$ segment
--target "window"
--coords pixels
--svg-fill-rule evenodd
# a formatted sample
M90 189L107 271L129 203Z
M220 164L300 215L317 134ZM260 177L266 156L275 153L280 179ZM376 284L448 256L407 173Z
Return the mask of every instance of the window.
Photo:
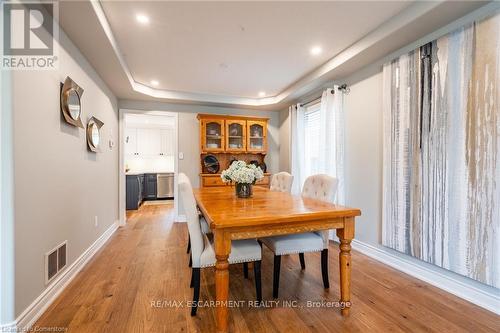
M321 173L320 154L320 109L321 103L319 102L305 107L304 122L304 176L305 178L311 175Z

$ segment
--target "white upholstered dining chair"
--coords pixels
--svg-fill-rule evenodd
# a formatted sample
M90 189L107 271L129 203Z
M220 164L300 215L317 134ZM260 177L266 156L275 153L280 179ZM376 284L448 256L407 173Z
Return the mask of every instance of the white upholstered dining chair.
M285 192L290 193L293 181L293 176L287 172L281 172L274 174L271 180L270 187L270 191ZM248 278L248 268L247 264L244 264L244 274L245 278ZM261 244L261 241L259 240L259 244Z
M186 174L180 173L178 182L180 197L186 214L191 246L192 270L191 286L194 290L193 297L193 306L191 309L191 315L195 317L199 300L200 284L200 269L215 266L216 262L213 240L206 234L202 232L197 208L191 184ZM231 246L231 252L228 260L230 264L254 262L254 269L256 293L256 298L258 302L262 302L261 289L261 248L256 240L233 240Z
M273 298L278 298L281 256L291 254L299 254L301 269L305 269L305 264L304 253L309 252L321 252L321 266L323 283L325 289L329 288L328 269L328 230L325 231L286 235L262 238L259 240L274 252ZM333 202L337 189L338 182L336 178L331 177L327 175L320 174L308 177L305 181L302 191L302 197L315 199L328 202Z
M208 224L203 216L199 211L198 213L199 217L199 221L202 233L207 235L212 233L208 225ZM187 253L189 254L191 250L191 244L189 236L188 238ZM190 255L189 263L189 267L192 267L192 262L191 257Z
M285 192L290 193L293 181L293 176L287 172L280 172L273 175L270 186L270 190L273 191Z

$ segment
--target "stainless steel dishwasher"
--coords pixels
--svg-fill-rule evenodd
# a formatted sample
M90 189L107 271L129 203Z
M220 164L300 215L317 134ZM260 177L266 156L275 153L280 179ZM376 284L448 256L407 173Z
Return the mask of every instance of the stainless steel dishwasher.
M170 198L174 197L174 173L158 173L157 176L157 198Z

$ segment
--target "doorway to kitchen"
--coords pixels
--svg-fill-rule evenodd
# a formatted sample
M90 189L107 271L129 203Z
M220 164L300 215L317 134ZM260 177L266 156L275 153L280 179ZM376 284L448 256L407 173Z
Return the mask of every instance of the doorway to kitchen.
M119 109L120 123L120 221L123 226L126 222L126 210L137 210L143 205L173 205L176 220L180 220L178 208L177 182L178 154L177 150L178 144L177 140L178 134L178 116L176 112L154 111L146 111Z

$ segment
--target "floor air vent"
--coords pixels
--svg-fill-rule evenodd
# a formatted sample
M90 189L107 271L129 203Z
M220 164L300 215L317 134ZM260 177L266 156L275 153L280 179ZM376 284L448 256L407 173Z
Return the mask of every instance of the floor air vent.
M67 240L52 250L45 254L45 269L46 273L45 276L46 280L46 284L52 281L59 272L66 266L67 250Z

